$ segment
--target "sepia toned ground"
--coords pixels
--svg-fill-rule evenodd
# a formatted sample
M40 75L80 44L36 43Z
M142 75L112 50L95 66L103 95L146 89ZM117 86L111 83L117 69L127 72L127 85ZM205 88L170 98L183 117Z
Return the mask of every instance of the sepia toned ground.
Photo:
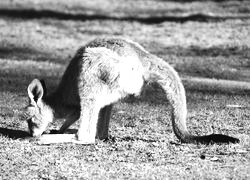
M96 145L85 146L76 144L39 145L27 139L27 123L19 120L18 115L28 102L26 88L33 78L40 78L46 81L49 92L55 89L67 65L77 49L89 41L97 37L105 36L126 37L138 42L149 51L157 55L173 65L182 77L203 77L245 81L250 82L250 3L246 1L199 1L129 0L125 2L121 0L110 0L104 1L98 0L84 1L76 0L72 1L60 0L49 1L45 0L8 0L0 2L0 179L7 179L155 179L248 179L250 175L250 106L249 93L241 94L230 94L201 91L190 91L187 83L188 127L193 134L224 133L238 138L242 141L238 144L220 145L200 145L180 144L174 135L171 127L169 107L167 103L159 102L150 97L150 102L146 99L117 103L113 111L110 130L110 140L106 142L98 141ZM49 129L58 129L63 122L55 121L50 125ZM226 105L240 105L242 108L231 108ZM76 123L71 129L78 128Z

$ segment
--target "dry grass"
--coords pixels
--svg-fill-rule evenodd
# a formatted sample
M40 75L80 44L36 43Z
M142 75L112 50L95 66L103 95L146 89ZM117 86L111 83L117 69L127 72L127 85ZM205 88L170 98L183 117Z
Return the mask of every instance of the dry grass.
M248 179L250 175L250 126L249 95L245 94L240 95L200 92L187 92L188 110L188 127L193 134L207 134L213 131L230 135L240 138L241 144L219 145L197 145L179 144L172 132L169 116L169 108L166 104L142 100L129 103L125 102L116 104L113 112L110 132L111 136L108 142L99 142L95 145L86 146L74 144L59 144L42 146L29 139L23 139L26 135L27 124L19 120L18 115L26 102L26 87L31 80L36 77L43 78L47 82L50 92L55 88L66 66L76 50L79 46L96 37L103 36L125 36L137 41L150 51L167 60L179 71L181 76L199 76L250 81L249 65L250 20L238 18L221 21L188 21L184 23L174 22L166 22L154 24L147 24L135 19L134 21L118 20L111 17L118 17L137 16L135 17L182 15L187 13L206 12L216 13L221 16L249 16L248 1L225 1L218 3L216 1L187 3L170 1L128 1L124 4L120 1L86 1L85 5L77 0L67 3L69 1L35 1L25 0L21 1L0 1L0 9L27 8L35 8L39 10L49 10L62 12L70 14L101 14L111 18L103 19L89 19L81 20L72 18L67 20L46 17L34 18L19 18L11 16L0 16L0 139L0 179L7 179L163 179ZM227 108L226 104L239 104L247 108ZM48 129L58 129L61 122L55 121ZM77 124L71 128L78 128Z

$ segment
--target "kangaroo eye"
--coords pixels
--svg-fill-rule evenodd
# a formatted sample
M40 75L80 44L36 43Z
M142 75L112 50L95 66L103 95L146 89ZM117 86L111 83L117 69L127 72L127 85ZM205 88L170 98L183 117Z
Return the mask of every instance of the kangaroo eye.
M27 120L31 118L31 117L30 113L26 112L22 113L20 116L21 120L27 121Z
M34 118L30 118L27 120L29 127L38 127L38 125L34 120Z

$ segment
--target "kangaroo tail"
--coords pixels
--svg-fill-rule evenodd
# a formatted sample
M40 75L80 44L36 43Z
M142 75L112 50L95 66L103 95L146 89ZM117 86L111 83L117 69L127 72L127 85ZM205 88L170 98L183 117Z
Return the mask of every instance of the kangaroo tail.
M163 59L154 58L150 60L152 61L151 65L148 70L147 76L144 78L149 82L155 82L159 84L163 89L168 100L172 108L171 118L172 122L173 130L175 134L180 141L184 143L200 143L204 144L215 143L238 143L239 139L232 137L220 134L214 134L202 136L197 136L190 134L186 126L187 109L186 100L185 90L179 76L175 70L167 63L162 60Z
M194 136L194 142L205 144L216 143L238 143L240 142L239 139L225 135L221 134L209 134L211 135L199 136Z

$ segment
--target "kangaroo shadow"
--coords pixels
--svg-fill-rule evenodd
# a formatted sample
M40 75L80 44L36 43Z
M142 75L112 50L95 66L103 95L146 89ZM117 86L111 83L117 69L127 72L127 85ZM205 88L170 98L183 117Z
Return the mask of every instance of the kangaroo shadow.
M0 135L8 137L8 138L16 140L17 139L22 139L30 137L29 133L25 131L19 130L10 129L6 128L0 128Z

